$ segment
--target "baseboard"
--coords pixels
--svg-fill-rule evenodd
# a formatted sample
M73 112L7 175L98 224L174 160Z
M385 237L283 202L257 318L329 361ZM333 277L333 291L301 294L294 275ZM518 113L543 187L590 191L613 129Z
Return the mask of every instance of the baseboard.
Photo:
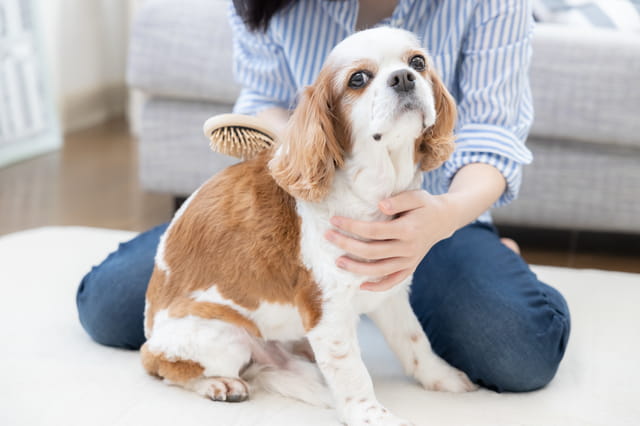
M76 94L65 97L62 106L62 126L65 132L77 130L93 126L114 117L124 115L126 110L127 98L127 90L125 86L106 86L93 91Z

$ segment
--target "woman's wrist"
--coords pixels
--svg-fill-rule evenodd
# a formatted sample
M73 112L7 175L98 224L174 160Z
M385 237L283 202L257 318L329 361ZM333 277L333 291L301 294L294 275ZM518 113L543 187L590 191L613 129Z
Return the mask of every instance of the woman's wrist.
M465 202L464 197L461 197L459 193L448 193L435 196L440 199L444 208L443 211L444 218L443 223L446 234L445 238L449 237L459 229L466 225L465 216L463 213L465 206Z
M506 189L506 182L501 172L496 168L490 165L482 163L473 163L462 167L454 177L448 193L443 194L451 220L451 226L455 228L454 232L470 223L491 207L496 202Z

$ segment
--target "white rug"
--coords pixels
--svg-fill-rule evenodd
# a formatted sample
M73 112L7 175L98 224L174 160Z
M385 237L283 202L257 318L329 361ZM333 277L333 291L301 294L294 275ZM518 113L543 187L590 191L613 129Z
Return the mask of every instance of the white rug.
M180 389L167 386L145 374L140 364L137 352L106 348L91 341L78 323L75 305L75 290L82 276L133 233L84 228L40 228L0 238L0 343L0 426L47 425L225 426L230 425L338 425L333 410L319 409L272 395L256 394L247 402L237 404L215 403ZM526 394L498 394L484 390L460 395L424 391L402 375L399 365L376 330L367 321L362 324L361 338L365 360L374 378L377 394L381 402L400 415L420 425L532 425L601 425L605 426L640 425L640 275L546 267L534 267L540 278L561 290L568 300L572 313L572 334L565 358L554 381L546 389Z

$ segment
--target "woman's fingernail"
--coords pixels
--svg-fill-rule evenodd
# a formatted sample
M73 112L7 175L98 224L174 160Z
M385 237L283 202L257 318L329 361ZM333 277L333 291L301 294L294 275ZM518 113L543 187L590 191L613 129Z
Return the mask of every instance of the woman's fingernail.
M331 233L330 231L325 233L325 237L328 241L332 241L334 240L334 236L332 232Z
M331 224L335 226L340 226L342 222L339 218L335 217L332 217L330 220Z
M344 260L340 259L339 258L336 262L337 266L341 268L345 268L346 266L346 262Z
M386 210L390 210L391 208L391 202L387 201L382 201L381 203L382 207Z

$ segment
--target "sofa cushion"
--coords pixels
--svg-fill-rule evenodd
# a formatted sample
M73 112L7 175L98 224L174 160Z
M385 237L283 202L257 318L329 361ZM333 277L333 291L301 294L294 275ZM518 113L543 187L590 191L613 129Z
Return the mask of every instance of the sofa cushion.
M533 55L531 69L531 84L534 103L535 117L530 135L546 139L562 139L592 143L622 145L640 147L640 122L637 118L640 107L640 84L637 84L640 73L640 35L594 28L585 31L564 25L542 24L537 26L533 42Z
M640 0L533 0L534 17L541 22L551 22L583 27L596 27L640 32Z
M223 0L191 0L179 2L172 0L146 0L137 11L132 28L129 52L127 79L130 86L152 94L184 99L218 101L222 103L233 104L240 91L239 86L233 81L232 66L232 46L231 31L227 19L227 2Z
M532 166L524 167L522 188L518 200L504 207L492 210L493 219L498 223L522 226L615 232L640 234L640 204L638 198L640 183L640 148L606 145L532 137L526 142L535 159Z
M214 152L209 147L209 141L204 135L202 128L205 121L213 115L230 112L231 106L198 101L184 101L172 99L151 97L143 106L138 148L140 155L139 173L141 186L146 189L184 195L188 195L214 174L228 166L237 163L238 159Z

